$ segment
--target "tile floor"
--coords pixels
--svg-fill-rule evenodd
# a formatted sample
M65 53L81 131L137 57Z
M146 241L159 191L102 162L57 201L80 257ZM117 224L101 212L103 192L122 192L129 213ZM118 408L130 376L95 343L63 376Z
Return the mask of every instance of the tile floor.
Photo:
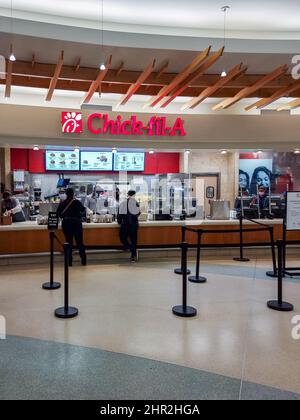
M294 304L296 310L291 313L278 313L267 308L266 301L276 297L276 280L266 277L265 272L270 269L270 261L254 258L249 263L235 263L228 257L219 260L205 259L200 272L208 278L207 284L188 284L188 303L198 309L198 316L192 319L177 318L171 313L172 306L181 302L181 277L173 274L174 261L142 261L137 264L121 263L92 264L86 267L74 266L70 272L71 282L70 304L79 308L79 317L71 320L59 320L53 316L54 309L63 305L63 289L51 292L42 290L41 284L49 279L47 265L34 266L0 267L0 314L6 318L8 338L0 341L1 360L4 360L18 350L21 355L19 363L9 370L9 360L2 365L1 370L4 374L23 375L22 358L28 356L27 351L23 355L24 337L34 338L32 347L58 343L79 346L74 349L106 351L112 357L126 355L144 363L154 363L155 369L181 369L188 377L199 374L199 390L192 396L200 399L231 398L268 398L272 399L297 398L300 393L300 341L293 340L291 335L293 315L300 314L300 279L286 279L284 283L284 298ZM212 387L206 392L200 383L206 382L206 375L213 375L211 380L221 384L223 379L228 381L228 387L223 394ZM4 390L0 381L0 397L9 398L10 394L22 398L22 390ZM125 394L119 388L119 395L111 394L112 398L144 397L131 387L131 393ZM164 382L166 393L157 394L167 398L173 395L167 375ZM63 272L60 264L56 270L55 280L62 281ZM68 369L68 361L63 359L59 363L60 369ZM188 398L181 387L175 398ZM299 265L296 260L290 260L289 265ZM145 399L153 394L145 391ZM73 364L74 376L77 369Z

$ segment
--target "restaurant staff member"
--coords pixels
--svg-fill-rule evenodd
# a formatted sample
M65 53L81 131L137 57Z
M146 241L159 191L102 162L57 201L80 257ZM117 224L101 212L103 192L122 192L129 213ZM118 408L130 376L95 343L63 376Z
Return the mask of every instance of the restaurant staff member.
M10 191L4 191L3 195L3 199L1 203L1 212L3 215L5 214L10 216L11 214L13 223L18 222L23 222L25 221L25 217L21 206L19 200L13 197Z
M135 263L137 256L138 226L139 228L138 218L140 214L140 210L139 205L135 199L136 192L131 189L128 193L128 199L120 203L118 215L117 220L120 225L120 239L124 247L124 250L130 249L131 253L131 261Z
M94 213L94 214L99 213L99 209L103 207L104 207L104 202L106 199L106 197L104 197L104 191L101 185L97 184L94 188L94 190L92 194L86 197L86 199L84 205Z
M84 267L87 263L87 261L84 243L83 242L83 230L81 218L81 214L85 211L85 207L83 206L81 202L74 197L74 190L71 188L67 188L66 193L66 199L60 202L57 212L59 217L63 219L62 223L62 227L65 237L66 241L70 244L71 248L69 258L69 265L72 266L72 253L73 239L75 239L79 252L81 258L81 262Z

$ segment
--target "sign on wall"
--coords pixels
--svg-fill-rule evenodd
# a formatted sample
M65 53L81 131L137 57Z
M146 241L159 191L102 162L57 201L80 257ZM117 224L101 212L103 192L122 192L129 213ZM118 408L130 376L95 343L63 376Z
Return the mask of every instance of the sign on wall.
M129 118L131 119L124 119L119 115L114 119L110 119L108 114L95 113L88 116L86 124L86 130L94 135L130 136L142 136L147 135L153 137L172 137L177 136L182 137L187 136L184 127L184 121L179 117L176 118L175 122L169 124L166 117L162 117L152 116L147 123L140 120L134 115ZM83 127L82 112L62 112L61 120L62 126L62 132L66 134L78 134L83 132Z
M300 230L300 191L298 192L287 192L286 218L286 229L290 231Z
M240 159L239 182L239 187L246 191L251 195L257 195L257 187L263 186L267 189L270 189L272 179L273 159Z

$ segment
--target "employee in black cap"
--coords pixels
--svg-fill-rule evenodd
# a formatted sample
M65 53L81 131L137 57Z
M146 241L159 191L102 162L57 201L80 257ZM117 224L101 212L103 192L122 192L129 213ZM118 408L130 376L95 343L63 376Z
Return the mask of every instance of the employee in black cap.
M82 265L86 266L87 262L85 249L83 241L83 230L81 218L82 212L85 212L86 210L82 203L74 197L74 192L72 188L68 188L66 191L66 199L60 202L57 212L59 217L63 219L62 223L62 227L66 240L71 246L69 261L69 264L72 265L72 253L73 239L75 238L76 243L78 247Z
M121 226L120 227L120 239L123 245L125 250L130 248L131 254L131 261L135 262L137 258L138 226L139 228L138 218L140 214L140 210L139 205L135 199L136 192L132 190L129 190L127 199L120 203L118 215L118 222Z

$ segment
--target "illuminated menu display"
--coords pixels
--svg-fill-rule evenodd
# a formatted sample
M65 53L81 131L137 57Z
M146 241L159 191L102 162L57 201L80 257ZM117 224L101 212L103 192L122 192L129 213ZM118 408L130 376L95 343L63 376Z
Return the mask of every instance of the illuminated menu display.
M141 172L144 171L145 159L145 154L143 153L121 152L119 152L114 155L114 170L117 171L137 171Z
M79 151L65 151L63 150L59 151L51 150L47 150L45 155L46 165L46 171L78 171L80 166L79 163Z
M88 152L81 152L81 159L80 157L81 169L83 171L112 171L113 167L113 162L112 153L103 151L99 152L95 151L90 151Z

